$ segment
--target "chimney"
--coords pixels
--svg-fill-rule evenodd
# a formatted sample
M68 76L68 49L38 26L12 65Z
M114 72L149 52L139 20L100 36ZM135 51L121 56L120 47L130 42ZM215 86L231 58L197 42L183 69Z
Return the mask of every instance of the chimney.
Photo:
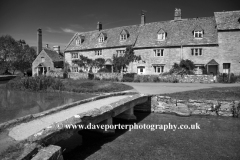
M146 18L144 12L142 10L141 17L141 25L144 25L146 22Z
M97 24L97 29L98 31L102 30L102 24L103 23L99 22Z
M57 52L59 55L60 51L60 46L53 46L53 50Z
M37 43L38 41L37 50L37 56L42 50L42 31L39 27L37 34Z
M181 9L177 9L176 7L175 11L174 20L181 20Z
M46 44L46 48L48 48L48 44Z

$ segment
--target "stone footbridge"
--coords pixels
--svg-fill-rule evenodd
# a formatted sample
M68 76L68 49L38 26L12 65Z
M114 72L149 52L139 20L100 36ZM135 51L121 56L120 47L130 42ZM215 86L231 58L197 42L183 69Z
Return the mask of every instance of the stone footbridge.
M145 111L151 111L151 97L143 94L133 94L121 93L113 95L106 95L88 99L63 106L34 115L27 116L19 120L16 120L12 122L6 123L0 126L0 132L8 134L4 139L4 140L0 138L0 145L5 146L5 148L12 148L11 154L7 154L8 150L3 152L5 159L26 159L41 160L39 159L63 160L62 154L62 150L58 143L64 140L68 139L77 134L80 129L67 129L62 126L70 124L77 125L100 124L112 124L112 118L116 118L128 120L136 120L134 113L134 109L140 104L149 103L149 105L140 105L149 107L145 108L138 108ZM112 134L116 131L112 130L105 131L100 129L90 130L108 134ZM82 136L79 141L79 145L81 142Z

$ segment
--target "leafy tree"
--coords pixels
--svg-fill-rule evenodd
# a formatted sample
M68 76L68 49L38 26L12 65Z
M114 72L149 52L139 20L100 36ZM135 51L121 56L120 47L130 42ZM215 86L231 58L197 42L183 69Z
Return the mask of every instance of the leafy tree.
M127 67L130 63L134 61L138 61L142 59L141 58L140 56L136 56L134 53L134 51L132 47L133 46L128 46L126 49L125 54L123 56L119 56L115 55L113 57L113 61L114 71L120 72L122 69Z
M36 57L36 51L32 48L28 46L24 40L21 40L17 41L10 36L11 35L7 35L5 36L1 36L0 39L0 68L2 68L4 73L8 73L11 69L13 71L13 75L15 70L19 70L24 73L25 72L29 69L31 69L32 62L33 62Z
M194 63L190 60L186 59L188 60L181 60L180 64L174 63L173 67L170 69L169 73L172 74L182 74L180 75L187 74L194 74L194 67L195 69Z
M0 67L4 73L9 73L9 70L11 70L16 59L15 54L18 48L18 44L10 35L0 36Z

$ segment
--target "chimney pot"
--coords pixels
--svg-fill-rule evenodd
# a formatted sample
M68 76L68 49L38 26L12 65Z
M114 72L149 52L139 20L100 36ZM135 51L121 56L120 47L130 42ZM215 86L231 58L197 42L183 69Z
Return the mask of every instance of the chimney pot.
M176 7L175 11L174 20L181 20L181 9L177 9Z
M103 23L99 22L97 24L97 29L98 31L102 30L102 24Z

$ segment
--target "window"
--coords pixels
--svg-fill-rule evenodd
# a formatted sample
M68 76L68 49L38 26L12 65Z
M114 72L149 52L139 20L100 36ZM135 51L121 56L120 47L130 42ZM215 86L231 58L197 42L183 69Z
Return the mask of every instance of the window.
M223 73L227 73L227 75L230 71L230 63L223 63Z
M78 53L72 53L72 59L77 58L78 58Z
M100 43L104 42L105 38L104 40L104 36L100 36L102 37L99 37L99 41Z
M125 50L118 50L116 51L117 53L118 58L119 56L123 56L125 52Z
M164 66L154 66L154 69L155 73L163 73L164 71Z
M42 63L45 62L45 58L43 57L41 57L41 61Z
M120 41L123 41L127 39L127 34L124 34L120 35Z
M197 38L203 38L203 31L194 31L194 37Z
M96 56L98 56L102 55L102 50L96 50L95 53Z
M158 37L157 35L158 40L163 41L161 40L165 40L165 33L158 33Z
M192 56L202 56L202 48L192 48L191 50L192 52L191 51Z
M79 39L77 40L76 41L76 45L80 45L81 44L81 40Z
M156 57L160 57L161 55L161 57L165 55L163 53L164 49L156 49L158 50L154 50L154 56Z
M72 72L78 72L78 67L74 66L73 68L72 66Z

